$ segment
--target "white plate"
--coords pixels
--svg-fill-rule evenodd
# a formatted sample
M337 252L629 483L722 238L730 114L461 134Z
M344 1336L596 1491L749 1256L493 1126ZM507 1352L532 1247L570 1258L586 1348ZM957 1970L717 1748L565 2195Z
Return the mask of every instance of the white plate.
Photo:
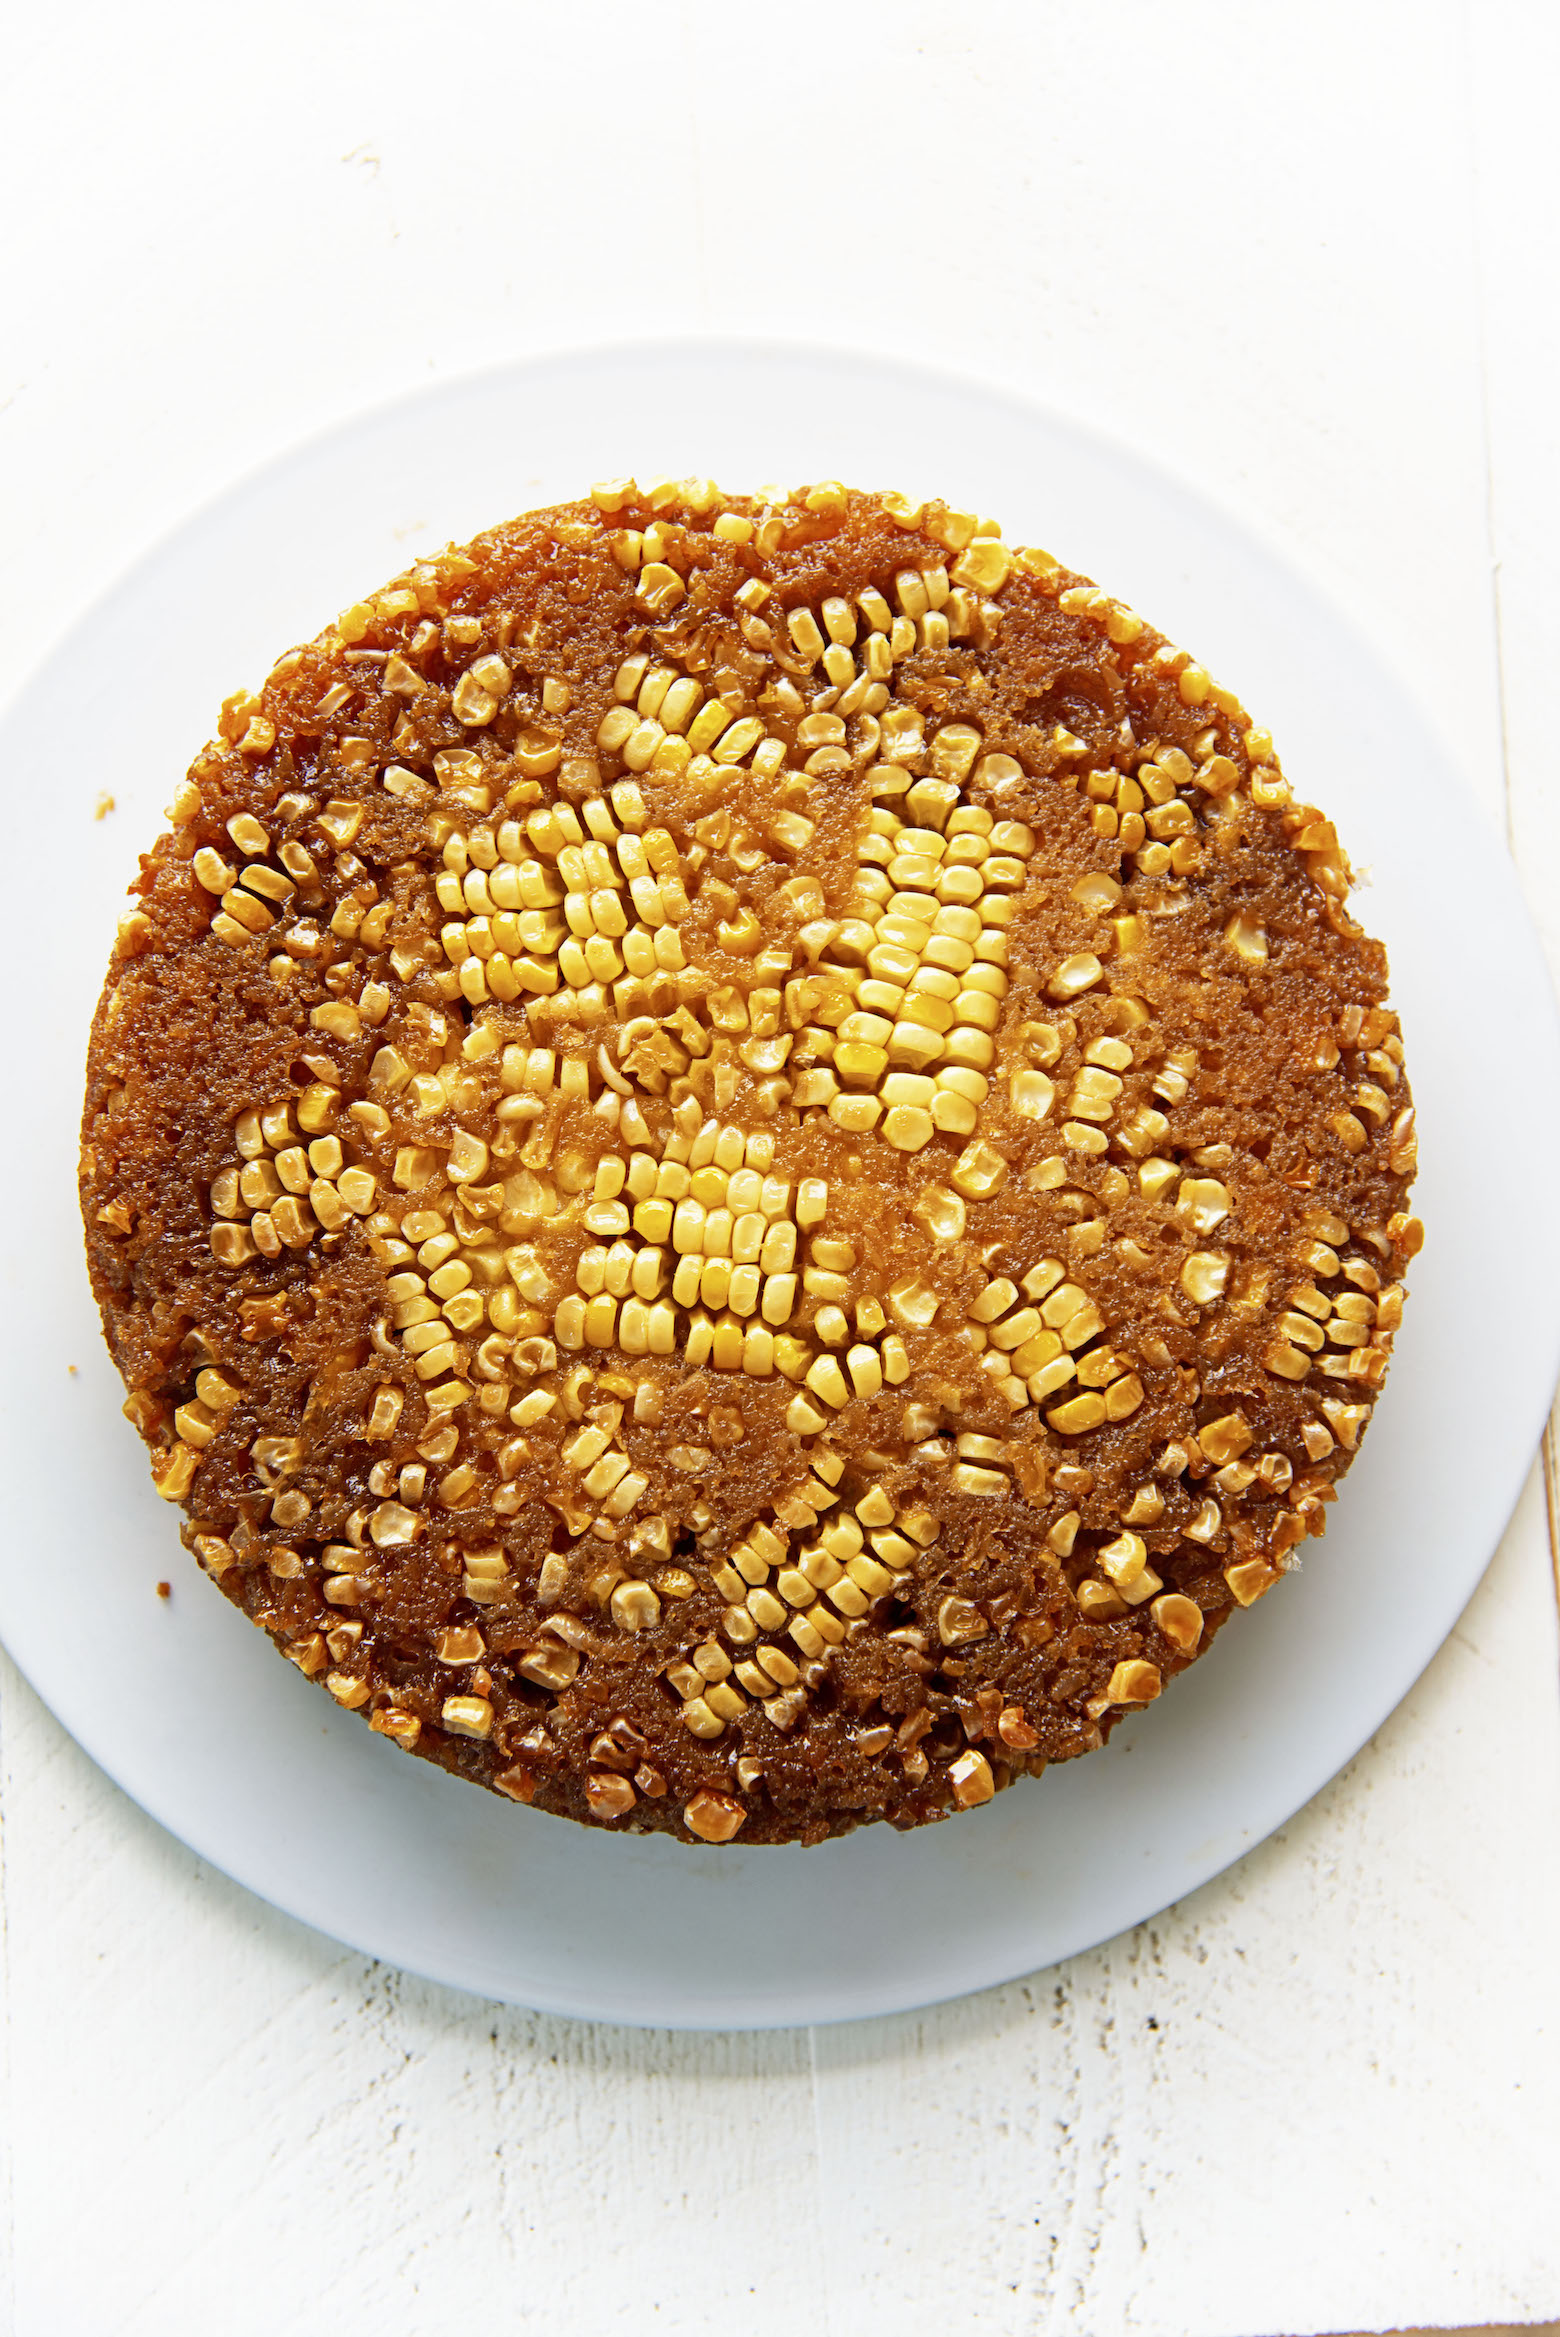
M768 2026L882 2014L1006 1980L1097 1942L1187 1893L1258 1842L1322 1786L1390 1712L1448 1632L1492 1552L1527 1470L1556 1373L1560 1230L1551 1212L1527 1220L1523 1276L1487 1274L1496 1164L1560 1155L1560 1049L1547 977L1506 859L1411 704L1313 590L1197 497L1070 422L972 384L858 356L723 342L607 350L537 362L431 390L293 453L222 499L136 568L61 648L5 722L3 770L28 807L9 832L26 835L41 787L70 882L21 887L12 955L46 1018L18 1071L42 1087L7 1147L5 1417L13 1525L0 1568L0 1631L49 1706L113 1778L196 1851L280 1907L373 1956L478 1993L568 2014L683 2027ZM689 1849L565 1825L473 1791L394 1751L299 1678L194 1570L149 1483L87 1291L74 1203L81 1054L124 885L221 697L420 550L618 471L711 473L733 487L819 476L947 493L1103 578L1231 680L1275 732L1297 785L1336 815L1355 859L1375 869L1364 915L1389 946L1422 1121L1420 1207L1430 1229L1383 1406L1324 1542L1310 1544L1303 1573L1229 1628L1212 1656L1096 1755L916 1836L877 1828L813 1850ZM1501 1356L1498 1400L1468 1403L1473 1294L1481 1350ZM1502 1099L1498 1152L1466 1105L1474 1066L1479 1097ZM1459 942L1448 947L1443 908L1455 869ZM105 786L119 807L99 826L90 811Z

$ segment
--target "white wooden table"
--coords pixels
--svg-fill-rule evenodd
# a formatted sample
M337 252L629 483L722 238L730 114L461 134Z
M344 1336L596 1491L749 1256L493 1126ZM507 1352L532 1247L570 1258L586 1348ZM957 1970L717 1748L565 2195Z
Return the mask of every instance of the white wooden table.
M14 687L72 617L170 524L288 442L429 378L576 341L699 328L794 332L957 365L1084 413L1212 490L1326 583L1431 708L1489 815L1503 823L1560 966L1560 790L1549 723L1560 602L1555 88L1560 20L1535 0L1330 0L1282 12L1229 0L791 6L364 7L286 0L250 10L89 4L16 21L1 89L0 690ZM4 2100L0 2130L0 2326L24 2337L426 2333L572 2322L585 2331L1055 2332L1260 2337L1559 2317L1560 1738L1553 1449L1462 1623L1414 1692L1356 1763L1277 1837L1186 1904L1063 1969L922 2015L805 2035L677 2037L574 2026L450 1995L339 1951L205 1869L112 1788L0 1664ZM1503 1216L1537 1193L1490 1192L1492 1272Z

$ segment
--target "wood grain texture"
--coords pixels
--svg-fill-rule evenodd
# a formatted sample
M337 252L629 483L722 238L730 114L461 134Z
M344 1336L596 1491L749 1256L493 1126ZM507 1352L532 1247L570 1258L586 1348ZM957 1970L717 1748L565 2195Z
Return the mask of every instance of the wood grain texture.
M1242 513L1328 588L1405 675L1513 845L1555 965L1560 961L1560 795L1550 735L1560 470L1555 451L1557 216L1547 113L1560 35L1522 0L1252 10L1232 0L877 10L800 0L782 47L747 10L603 5L528 15L476 0L435 39L424 11L280 0L257 17L156 0L131 16L93 0L19 39L0 100L7 334L0 409L0 689L13 686L75 613L169 525L274 450L430 376L585 339L710 327L834 338L1012 382L1144 447ZM460 2327L702 2332L738 2317L753 2332L1251 2337L1530 2321L1560 2312L1552 2175L1560 2060L1552 1949L1560 1930L1560 1657L1542 1477L1536 1472L1495 1564L1442 1654L1365 1753L1278 1836L1189 1902L1061 1969L930 2013L809 2034L680 2038L556 2022L454 1996L371 1965L280 1917L198 1862L127 1803L0 1665L0 2330L414 2337Z

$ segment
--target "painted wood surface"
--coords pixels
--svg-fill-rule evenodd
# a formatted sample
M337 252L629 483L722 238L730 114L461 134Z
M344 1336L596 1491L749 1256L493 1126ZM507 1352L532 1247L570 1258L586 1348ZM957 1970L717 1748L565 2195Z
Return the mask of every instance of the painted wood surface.
M17 23L1 90L0 690L14 687L75 615L170 525L276 450L402 388L538 349L696 327L791 332L954 365L1081 412L1211 491L1321 580L1410 682L1512 844L1553 962L1560 967L1560 781L1553 739L1560 251L1550 102L1560 58L1555 12L1518 0L1335 0L1284 12L1217 0L790 8L466 5L459 13L279 0L257 12L92 0ZM1187 1903L1063 1968L930 2013L808 2034L685 2038L558 2023L414 1984L291 1924L200 1864L109 1786L6 1666L0 1672L0 2325L24 2337L92 2332L357 2337L572 2324L588 2332L1046 2333L1240 2337L1539 2320L1560 2314L1555 2105L1560 2098L1560 1712L1552 1449L1472 1605L1421 1683L1352 1767L1273 1840ZM1469 1106L1491 1121L1490 1274L1521 1271L1505 1231L1523 1206L1553 1206L1550 1171L1502 1182L1500 1108L1469 1064ZM1502 1391L1470 1291L1469 1433Z

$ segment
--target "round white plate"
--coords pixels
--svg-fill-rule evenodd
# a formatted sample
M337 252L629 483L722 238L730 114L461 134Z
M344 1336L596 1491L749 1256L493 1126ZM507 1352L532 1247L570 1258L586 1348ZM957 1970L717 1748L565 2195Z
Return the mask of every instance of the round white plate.
M7 1148L5 1407L13 1520L0 1563L0 1632L41 1695L103 1768L190 1847L280 1907L367 1953L464 1989L564 2014L679 2027L769 2026L883 2014L1006 1980L1100 1941L1192 1890L1280 1825L1350 1758L1406 1691L1453 1624L1493 1550L1527 1470L1556 1373L1560 1224L1547 1212L1526 1221L1523 1278L1487 1275L1491 1156L1466 1089L1504 1101L1503 1158L1544 1162L1560 1154L1560 1048L1547 976L1508 864L1414 708L1324 601L1213 507L1072 422L959 380L846 354L714 341L609 350L545 360L432 389L287 456L179 530L86 619L15 706L0 735L22 837L42 788L56 839L69 837L70 891L29 884L13 903L13 963L42 1004L48 1038L25 1058L33 1108ZM615 473L710 473L734 488L819 476L947 494L1104 579L1232 682L1275 733L1299 790L1324 804L1375 881L1364 915L1389 946L1420 1111L1422 1172L1416 1200L1430 1229L1383 1406L1324 1542L1309 1544L1303 1572L1237 1622L1162 1704L1126 1722L1103 1753L1022 1784L979 1811L905 1838L879 1827L813 1850L695 1849L565 1825L479 1793L395 1752L286 1666L193 1568L120 1407L83 1269L74 1176L82 1053L124 886L223 696L424 548ZM1502 1356L1500 1402L1479 1408L1477 1466L1464 1460L1468 1294L1476 1290L1482 1343ZM1443 921L1456 870L1457 945ZM93 824L100 788L118 808Z

